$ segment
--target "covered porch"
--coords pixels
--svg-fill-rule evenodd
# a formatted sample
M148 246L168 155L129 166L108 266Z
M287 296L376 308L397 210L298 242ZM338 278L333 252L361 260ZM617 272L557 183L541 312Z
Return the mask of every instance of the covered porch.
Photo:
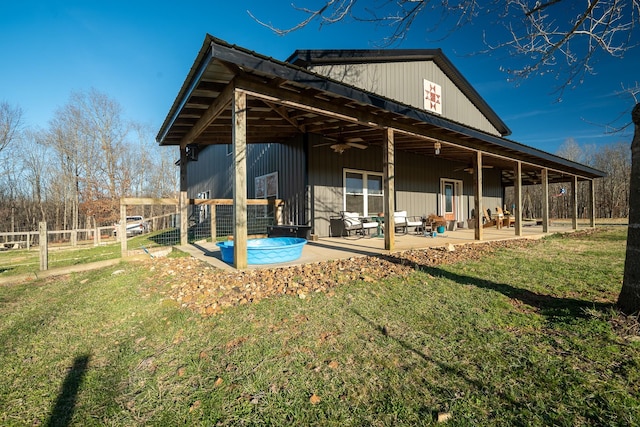
M393 251L385 249L385 239L380 237L329 237L319 238L315 241L309 241L303 249L302 255L298 260L286 263L255 265L248 265L247 269L256 269L273 268L316 263L331 260L349 259L353 257L376 256L406 251L440 247L449 250L450 246L464 245L473 243L519 239L540 239L552 233L568 233L576 230L571 221L564 220L552 223L546 233L541 225L527 225L522 227L522 232L520 236L515 236L513 228L485 228L483 232L484 240L480 242L475 237L475 230L467 228L448 231L435 237L431 237L412 233L395 235ZM200 242L192 244L181 245L179 249L217 268L224 269L234 269L234 266L222 261L219 248L213 242ZM590 220L577 224L583 228L590 227Z

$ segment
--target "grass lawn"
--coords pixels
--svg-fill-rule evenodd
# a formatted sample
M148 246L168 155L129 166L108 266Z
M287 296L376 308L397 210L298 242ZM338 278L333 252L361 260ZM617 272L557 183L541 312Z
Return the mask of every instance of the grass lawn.
M228 309L220 316L203 318L163 298L162 291L173 283L149 270L149 262L124 264L105 270L0 288L0 425L9 425L243 425L289 425L384 426L437 424L438 414L450 416L445 425L626 425L640 425L640 340L612 308L622 283L627 228L610 228L591 235L552 236L524 249L503 250L478 262L467 262L417 270L409 275L375 283L359 281L302 299L288 295Z

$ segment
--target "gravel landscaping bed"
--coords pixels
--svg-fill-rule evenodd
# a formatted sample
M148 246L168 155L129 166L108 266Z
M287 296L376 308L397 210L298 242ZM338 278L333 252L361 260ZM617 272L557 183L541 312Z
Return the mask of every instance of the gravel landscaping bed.
M361 280L367 282L377 281L393 276L405 276L415 269L431 267L468 260L480 259L489 255L496 250L535 245L536 241L525 239L470 244L455 246L398 252L387 255L359 257L294 266L234 271L220 270L192 257L180 258L156 258L146 261L151 274L149 286L169 299L177 302L182 306L206 316L221 314L225 309L236 305L245 304L280 295L296 295L300 298L306 298L317 292L332 293L335 287L352 281Z

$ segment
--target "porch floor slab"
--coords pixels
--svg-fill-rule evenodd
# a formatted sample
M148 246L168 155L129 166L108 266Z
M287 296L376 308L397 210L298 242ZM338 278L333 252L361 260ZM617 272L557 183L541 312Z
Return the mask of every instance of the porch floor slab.
M484 228L483 233L483 241L474 241L474 229L459 229L439 234L435 237L425 236L421 234L396 234L394 252L435 247L443 247L451 244L456 245L525 238L532 239L538 239L556 233L564 233L574 231L570 224L550 225L548 233L544 233L541 226L524 226L521 236L515 236L515 228ZM374 256L391 253L384 249L384 237L359 236L342 238L328 237L309 242L304 246L301 257L294 261L284 263L253 265L249 265L247 269L272 268L313 263L324 261L344 259L361 256ZM182 251L221 269L235 269L232 265L222 261L219 248L213 242L201 242L178 247Z

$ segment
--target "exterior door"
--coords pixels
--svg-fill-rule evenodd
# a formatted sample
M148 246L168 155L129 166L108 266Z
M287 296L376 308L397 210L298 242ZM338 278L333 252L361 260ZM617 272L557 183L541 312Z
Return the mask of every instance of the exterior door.
M448 221L457 221L461 220L460 216L462 200L461 201L462 189L462 182L457 180L453 180L441 179L441 215Z

